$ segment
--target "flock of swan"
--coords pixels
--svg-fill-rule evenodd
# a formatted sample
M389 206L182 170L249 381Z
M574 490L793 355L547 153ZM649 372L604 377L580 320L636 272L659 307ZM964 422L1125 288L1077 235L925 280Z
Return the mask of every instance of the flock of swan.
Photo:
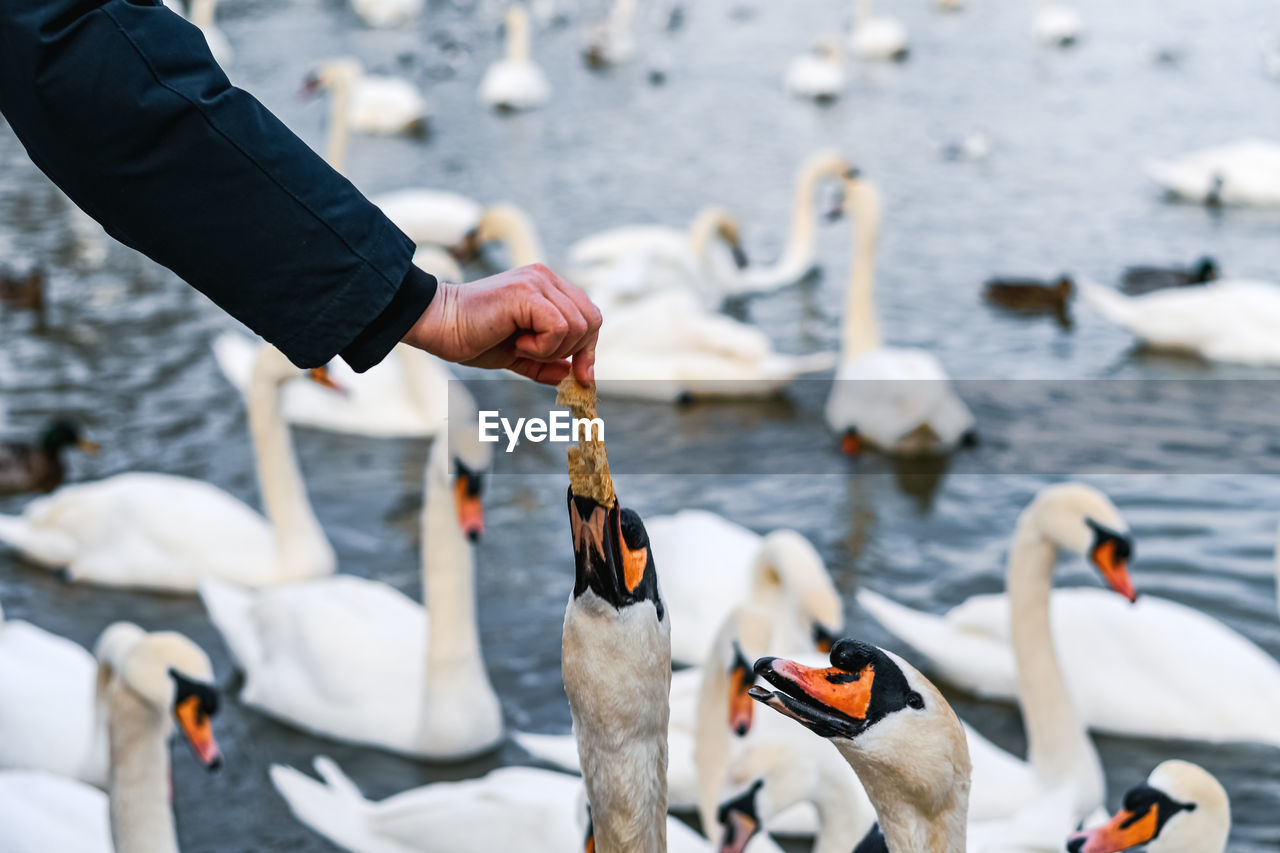
M846 602L816 546L794 528L757 532L709 511L682 507L646 520L599 495L570 490L564 564L576 567L564 623L563 672L574 728L560 735L511 730L487 670L477 616L477 543L487 530L483 505L495 459L475 432L476 402L445 364L405 345L364 375L341 366L302 372L271 346L230 331L213 341L213 359L244 400L263 511L202 480L142 471L61 486L63 447L92 449L71 424L56 424L37 453L0 455L0 485L49 492L0 519L0 543L30 564L81 584L197 596L244 680L236 696L222 696L208 654L184 635L115 622L88 649L22 619L0 620L0 852L178 853L167 741L180 734L198 763L215 769L223 758L214 736L221 704L230 701L317 738L434 762L460 762L514 742L542 766L503 766L478 779L438 782L372 801L334 759L318 753L309 771L274 764L269 780L299 822L351 853L426 851L780 851L774 836L810 838L817 853L1035 853L1039 851L1222 853L1232 825L1228 793L1205 769L1170 755L1120 798L1110 796L1092 732L1152 739L1280 746L1280 662L1232 627L1188 605L1140 593L1128 571L1135 539L1120 509L1098 488L1073 481L1044 486L1009 524L1005 593L976 595L943 614L913 610L872 580ZM681 225L620 224L582 238L551 259L533 218L510 202L485 203L431 186L407 186L372 198L418 246L415 264L450 281L490 243L516 265L552 263L603 307L596 373L598 394L665 404L702 398L768 398L806 374L834 375L822 417L845 453L946 454L972 441L979 425L931 351L894 345L874 301L883 204L875 180L840 151L818 150L797 165L782 252L771 264L748 259L737 216L714 204ZM387 583L346 573L312 505L290 427L432 441L423 476L419 602ZM1134 295L1082 280L1078 291L1104 317L1150 345L1237 364L1280 365L1280 284L1219 277ZM844 218L851 263L836 351L783 353L762 329L722 312L725 303L795 285L815 268L822 220ZM414 84L340 57L317 64L305 90L330 99L325 158L341 171L354 135L420 133L433 119L431 103ZM1208 205L1280 205L1280 146L1255 139L1148 165L1147 173L1173 197ZM784 72L788 91L820 101L842 96L846 62L910 62L911 42L902 23L856 0L850 34L824 37ZM536 2L505 11L504 53L481 78L479 102L503 112L538 108L553 92L532 51L537 22L550 13ZM996 703L1017 704L1026 732L1026 753L1008 752L963 721L931 679ZM585 37L584 60L594 68L635 60L635 0L618 0ZM1052 50L1076 45L1086 30L1071 7L1038 0L1031 33ZM351 0L370 27L398 27L425 14L423 0ZM232 62L232 45L215 24L215 0L172 6L202 29L221 63ZM1095 587L1055 589L1054 574L1064 558L1096 569ZM847 638L862 633L851 612L901 641L891 650ZM668 812L696 816L701 834Z

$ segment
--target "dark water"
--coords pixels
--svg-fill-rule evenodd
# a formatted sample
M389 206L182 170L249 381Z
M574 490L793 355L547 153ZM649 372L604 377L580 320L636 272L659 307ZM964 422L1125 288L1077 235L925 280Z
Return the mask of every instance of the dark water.
M816 146L843 147L883 189L886 210L877 301L889 341L930 347L957 378L990 379L1280 379L1280 372L1218 367L1135 352L1130 338L1081 309L1074 330L995 315L978 302L979 283L993 271L1052 275L1066 268L1110 281L1125 264L1215 255L1227 272L1274 278L1278 212L1230 211L1223 215L1163 203L1138 172L1142 159L1253 135L1280 137L1280 89L1260 75L1257 36L1278 23L1269 2L1078 1L1090 34L1074 53L1039 54L1028 38L1029 3L975 1L964 15L936 16L924 2L896 4L916 43L909 65L854 70L847 98L826 110L787 100L778 82L788 59L846 19L846 2L691 2L685 28L671 38L646 31L643 48L670 58L669 84L650 88L644 61L603 76L586 74L577 61L584 10L572 8L569 28L540 32L534 47L556 90L550 107L504 120L477 109L473 94L484 65L497 51L498 4L432 4L419 26L402 32L368 32L339 2L226 0L219 17L239 56L231 74L318 146L326 108L293 97L306 70L324 56L354 53L373 66L420 76L439 115L430 141L355 139L347 172L370 192L415 184L446 186L488 201L513 200L534 214L553 259L573 240L607 223L684 221L713 200L740 213L753 254L768 259L782 243L794 166ZM1164 431L1158 454L1140 438L1166 411L1123 396L1132 442L1099 428L1088 382L1069 395L990 392L976 402L979 419L1003 424L947 476L866 460L854 471L818 427L825 385L805 382L780 401L660 410L617 405L609 422L624 499L645 514L705 506L759 530L791 525L813 539L847 597L866 584L913 605L941 610L973 594L1000 589L1005 542L1019 508L1063 468L1001 454L1047 432L1071 437L1069 461L1112 496L1133 526L1139 549L1134 579L1145 591L1198 606L1280 655L1273 555L1280 502L1275 476L1240 474L1239 459L1273 462L1270 382L1249 385L1257 401L1225 430L1207 412L1176 442ZM50 274L50 332L34 336L28 314L0 311L0 386L14 432L33 431L51 411L79 416L106 450L97 460L73 459L78 480L142 468L205 478L252 502L257 498L242 406L211 360L209 341L230 322L169 274L117 247L101 271L84 275L71 263L66 207L5 128L0 131L0 262L44 265ZM547 457L530 466L499 458L480 558L481 637L511 728L558 732L569 725L558 669L560 623L570 582L561 477ZM330 754L375 797L430 781L467 777L522 758L515 746L464 767L432 767L312 739L245 711L232 699L219 724L228 766L208 779L179 754L173 770L184 851L325 850L327 845L291 819L265 778L272 761L307 766L315 753ZM417 596L416 518L426 446L300 431L297 444L314 502L347 571L384 579ZM194 600L66 586L0 553L0 595L9 618L24 618L86 644L117 618L183 630L204 646L234 689L227 654ZM1165 757L1202 762L1226 784L1234 804L1233 850L1274 850L1280 842L1280 772L1276 750L1099 738L1113 800ZM847 231L836 225L821 238L822 277L748 305L744 311L789 351L834 347L849 254ZM1024 746L1014 711L952 694L959 712L1006 747ZM983 164L943 163L939 143L976 126L992 134L996 151ZM512 411L545 409L546 395L516 383L473 384L479 398ZM891 638L850 604L849 631L886 644ZM1186 49L1180 68L1156 66L1151 55L1163 45ZM1096 583L1075 562L1063 565L1063 583ZM458 69L445 69L443 45L457 43ZM1233 466L1206 465L1218 447ZM663 454L665 440L697 455ZM0 512L18 512L22 500L0 501Z

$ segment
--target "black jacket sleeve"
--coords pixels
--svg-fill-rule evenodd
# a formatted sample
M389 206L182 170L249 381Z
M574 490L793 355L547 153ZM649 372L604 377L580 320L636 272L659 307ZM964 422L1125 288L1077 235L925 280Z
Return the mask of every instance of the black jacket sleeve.
M252 96L232 86L212 57L199 30L153 0L0 0L0 109L38 167L114 237L169 268L304 367L319 366L340 353L357 371L374 366L411 327L435 295L436 280L411 264L413 244L387 218Z

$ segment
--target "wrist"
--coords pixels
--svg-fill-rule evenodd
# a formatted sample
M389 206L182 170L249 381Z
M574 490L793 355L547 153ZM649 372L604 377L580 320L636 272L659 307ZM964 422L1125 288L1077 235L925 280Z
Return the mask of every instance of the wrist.
M452 331L454 324L451 319L455 311L457 295L457 285L441 281L438 285L436 293L431 302L402 339L403 342L437 356L448 359L448 334Z

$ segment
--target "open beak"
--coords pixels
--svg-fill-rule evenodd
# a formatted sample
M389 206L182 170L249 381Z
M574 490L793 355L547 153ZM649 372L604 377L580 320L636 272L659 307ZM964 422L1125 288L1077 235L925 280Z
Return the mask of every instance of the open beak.
M833 646L840 638L825 627L822 623L815 622L813 628L813 639L817 650L823 654L829 654Z
M754 702L748 692L755 682L755 674L735 643L735 659L730 670L729 713L729 728L738 737L744 737L750 730L753 720Z
M749 692L752 698L797 721L823 737L853 737L866 729L876 674L875 664L868 662L859 672L851 673L837 667L814 668L780 658L762 658L756 662L755 672L778 690L773 691L760 687L752 687Z
M478 229L471 229L460 242L448 250L452 257L460 263L465 263L473 261L479 256L481 245Z
M735 810L728 813L724 825L724 830L720 847L720 853L742 853L750 841L759 830L759 823L752 817Z
M478 542L484 531L483 503L474 476L468 472L459 472L454 479L454 496L459 526L470 542Z
M175 706L175 715L182 731L197 758L210 770L216 770L221 764L221 753L213 734L210 716L201 709L201 702L199 696L189 696Z
M1139 815L1127 810L1120 811L1110 822L1092 831L1074 835L1068 840L1067 848L1070 853L1118 853L1146 843L1154 838L1158 829L1158 809L1153 805L1145 814Z
M1090 558L1110 588L1122 595L1131 603L1136 602L1138 595L1128 571L1127 561L1117 554L1117 541L1110 539L1105 539L1095 546L1091 553Z
M345 396L348 392L346 388L333 379L327 366L320 367L311 369L308 373L308 378L320 386Z
M84 439L77 440L77 448L88 455L97 455L100 451L100 445L96 442L91 441Z
M590 589L615 608L620 609L627 604L628 580L638 585L640 578L635 576L634 569L628 572L621 545L620 511L618 506L607 509L591 498L574 495L570 490L569 501L570 522L575 558L575 598ZM643 576L643 564L639 571Z

